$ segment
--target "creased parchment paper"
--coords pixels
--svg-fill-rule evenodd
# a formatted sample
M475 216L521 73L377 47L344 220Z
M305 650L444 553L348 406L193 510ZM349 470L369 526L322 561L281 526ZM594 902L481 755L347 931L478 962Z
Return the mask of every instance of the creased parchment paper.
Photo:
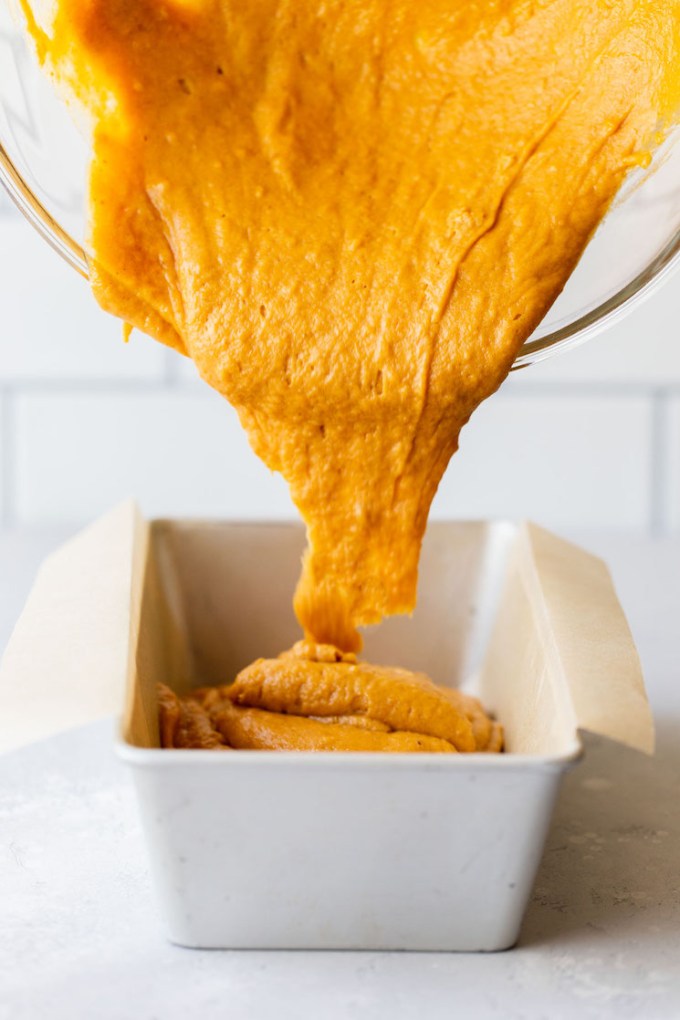
M549 754L566 747L582 728L651 754L654 748L654 728L637 651L606 564L595 556L533 524L521 525L509 552L501 598L479 680L479 692L505 725L507 750L533 754Z
M122 715L124 737L140 747L157 744L155 682L161 679L178 689L202 682L227 682L234 663L259 653L270 654L267 636L288 633L291 617L289 599L303 542L300 527L168 521L148 525L131 502L115 509L45 560L0 666L0 750L7 750L108 715ZM653 728L636 650L607 568L600 560L534 525L435 523L426 541L418 609L412 621L391 621L381 637L389 637L386 660L414 666L421 656L437 682L456 682L463 678L452 675L448 634L458 643L467 640L460 627L491 633L481 662L471 663L477 671L476 692L505 725L509 752L557 756L579 751L578 728L588 729L649 752L653 747ZM368 642L369 649L380 647L380 629Z
M0 751L10 750L66 730L120 712L132 645L131 622L136 618L133 602L139 574L147 555L148 528L132 501L117 507L54 552L44 561L0 664Z

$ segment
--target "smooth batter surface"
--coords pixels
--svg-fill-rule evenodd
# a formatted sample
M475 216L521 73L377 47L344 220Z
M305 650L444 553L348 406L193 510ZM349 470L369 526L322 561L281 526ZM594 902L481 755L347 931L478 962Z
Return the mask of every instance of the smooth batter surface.
M256 0L58 0L55 24L33 29L42 58L93 115L94 155L91 178L91 272L95 294L106 309L193 358L204 378L235 405L255 451L285 478L308 526L309 548L294 604L308 638L348 650L360 647L357 626L414 608L420 543L432 498L470 412L504 379L520 346L554 300L630 167L645 161L680 105L680 6L677 0L418 0ZM213 471L229 471L227 456Z

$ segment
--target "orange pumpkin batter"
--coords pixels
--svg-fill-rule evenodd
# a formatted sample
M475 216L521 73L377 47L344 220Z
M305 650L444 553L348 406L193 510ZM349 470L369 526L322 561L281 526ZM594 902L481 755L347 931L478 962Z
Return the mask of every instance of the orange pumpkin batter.
M231 685L197 690L180 700L168 687L158 685L161 746L169 748L398 752L417 753L496 752L503 749L503 729L489 719L476 698L434 684L427 676L402 669L358 663L354 654L338 652L334 647L301 642L275 659L259 659L242 671Z
M282 472L308 528L309 545L294 605L308 638L352 651L361 645L356 627L414 608L420 542L433 495L472 410L502 382L520 346L558 294L630 167L644 162L680 105L680 3L672 0L255 0L57 0L54 24L32 27L42 59L92 115L94 153L90 184L92 284L102 306L194 360L202 376L236 407L255 451L273 469Z

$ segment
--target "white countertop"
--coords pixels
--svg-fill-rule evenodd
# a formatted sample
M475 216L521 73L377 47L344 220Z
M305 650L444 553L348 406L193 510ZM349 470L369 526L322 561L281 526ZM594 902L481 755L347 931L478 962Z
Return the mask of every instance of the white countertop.
M596 738L588 738L586 760L566 778L518 948L502 954L207 952L181 949L167 944L155 912L130 778L112 755L109 722L99 723L4 756L0 762L0 1020L183 1020L187 1017L271 1020L411 1020L415 1016L436 1020L460 1016L509 1020L631 1018L675 1020L680 1016L680 542L657 542L612 535L589 535L582 543L609 561L641 654L658 730L658 750L654 760ZM6 641L40 559L64 534L55 532L0 535L0 648Z

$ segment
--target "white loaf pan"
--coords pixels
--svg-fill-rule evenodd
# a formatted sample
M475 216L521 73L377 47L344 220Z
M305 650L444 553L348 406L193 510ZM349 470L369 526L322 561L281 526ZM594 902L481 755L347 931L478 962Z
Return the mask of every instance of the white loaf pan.
M109 513L45 562L3 662L0 706L11 730L39 717L36 705L67 726L125 706L117 752L133 769L155 883L171 941L193 947L460 950L496 950L512 946L518 935L562 775L581 755L580 726L650 751L653 737L638 659L606 568L600 561L530 524L431 523L423 548L418 607L412 618L391 619L366 636L366 659L424 670L437 682L473 689L505 725L507 753L500 755L418 755L159 750L155 685L160 679L181 692L197 684L225 683L257 656L275 655L300 637L290 606L305 536L298 525L144 521L131 504Z
M578 723L646 747L651 736L637 656L606 570L598 560L530 525L434 522L423 547L418 608L412 619L393 619L366 637L366 658L424 670L438 683L456 685L475 675L474 690L505 725L508 751L502 755L415 755L158 750L154 684L162 679L181 691L192 684L224 683L253 658L276 654L300 637L290 606L304 541L303 530L295 525L155 522L147 535L135 661L130 667L127 709L118 753L133 768L155 881L171 941L193 947L455 950L500 950L516 942L562 776L581 754Z

